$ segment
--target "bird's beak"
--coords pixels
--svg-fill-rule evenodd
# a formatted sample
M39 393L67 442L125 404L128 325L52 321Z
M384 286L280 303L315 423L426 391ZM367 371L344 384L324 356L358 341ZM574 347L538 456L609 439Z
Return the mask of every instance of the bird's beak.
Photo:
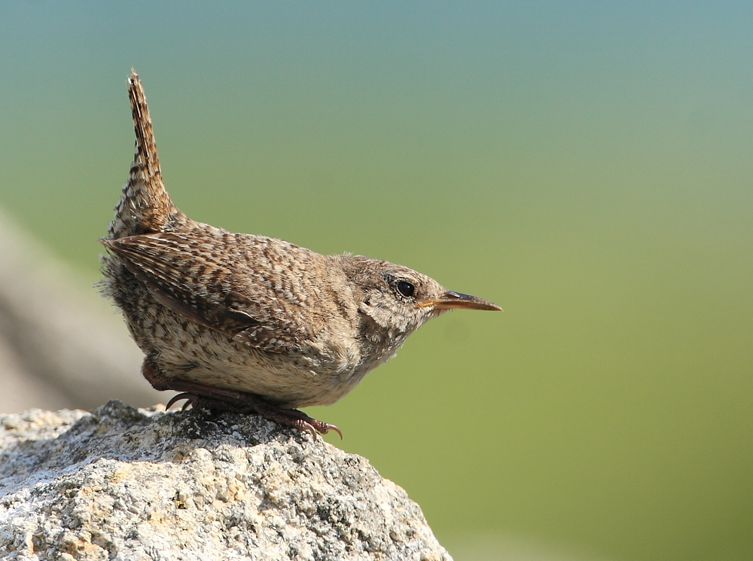
M445 291L438 299L425 300L417 303L417 307L432 307L439 310L460 309L470 309L496 311L502 311L502 308L493 303L477 297L452 291Z

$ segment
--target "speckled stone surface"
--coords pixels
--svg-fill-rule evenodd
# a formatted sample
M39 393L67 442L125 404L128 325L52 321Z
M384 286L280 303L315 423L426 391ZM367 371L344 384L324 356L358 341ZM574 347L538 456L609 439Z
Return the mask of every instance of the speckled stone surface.
M227 414L212 416L206 412L166 413L156 410L139 410L112 401L94 412L32 410L21 414L0 416L0 558L21 560L54 559L132 560L257 559L348 560L363 559L447 561L451 558L435 538L418 507L401 488L381 477L365 458L346 453L311 435L292 432L258 417Z

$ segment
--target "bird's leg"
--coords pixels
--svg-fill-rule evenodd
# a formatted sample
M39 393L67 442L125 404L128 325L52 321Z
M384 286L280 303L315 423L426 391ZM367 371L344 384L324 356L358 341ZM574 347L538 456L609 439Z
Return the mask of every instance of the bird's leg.
M170 389L169 378L162 373L153 356L149 355L144 360L142 366L142 374L149 383L158 391L162 391Z
M298 410L274 405L263 398L254 394L210 386L195 382L176 380L171 380L170 389L181 392L172 398L166 406L167 410L178 401L185 399L184 410L190 405L195 408L205 408L218 411L232 411L244 413L253 413L282 425L289 426L315 434L324 434L334 430L342 439L342 433L336 425L317 420Z

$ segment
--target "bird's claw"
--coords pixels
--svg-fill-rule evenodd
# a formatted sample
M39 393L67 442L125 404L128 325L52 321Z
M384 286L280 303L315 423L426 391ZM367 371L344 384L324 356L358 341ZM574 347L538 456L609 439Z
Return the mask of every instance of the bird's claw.
M312 418L304 419L293 419L290 425L301 430L308 432L314 436L324 435L331 431L335 431L342 441L343 435L340 429L336 425L316 420Z
M188 392L182 392L177 394L170 399L165 406L165 410L169 411L171 407L181 400L186 400L186 401L181 408L181 411L184 411L190 407L194 406L197 402L200 397L195 394Z
M185 411L190 406L192 406L195 400L198 396L188 392L182 392L174 395L165 405L165 411L170 411L170 408L184 398L186 401L180 409L181 411Z

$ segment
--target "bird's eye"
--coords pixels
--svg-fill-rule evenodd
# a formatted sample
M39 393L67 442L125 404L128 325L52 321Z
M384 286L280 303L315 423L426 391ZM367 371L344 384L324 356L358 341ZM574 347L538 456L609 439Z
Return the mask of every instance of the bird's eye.
M411 283L407 281L401 280L396 283L396 287L399 293L403 296L409 298L413 296L415 291L415 286Z

